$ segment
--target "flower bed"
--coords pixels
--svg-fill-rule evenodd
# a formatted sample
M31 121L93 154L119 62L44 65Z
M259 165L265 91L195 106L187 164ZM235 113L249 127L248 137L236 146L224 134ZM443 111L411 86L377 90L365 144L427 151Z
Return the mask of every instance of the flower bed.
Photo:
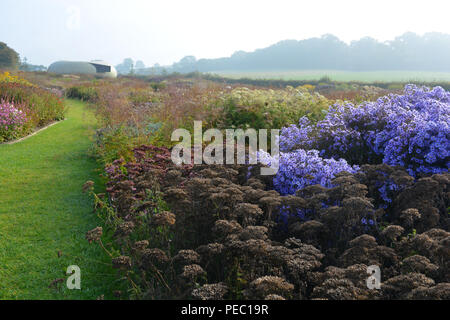
M403 169L384 165L364 165L357 174L339 172L330 182L331 188L314 185L299 190L296 195L282 196L272 189L271 179L256 175L258 168L252 167L253 178L247 179L248 166L212 166L176 167L170 162L170 150L148 146L136 149L136 162L117 161L107 169L108 183L107 195L95 195L97 208L114 234L115 249L106 245L113 267L118 269L129 284L130 294L121 293L123 298L156 299L418 299L448 299L450 295L446 241L450 237L448 216L450 175L446 173L416 180ZM392 194L392 205L386 210L376 209L377 203L372 197L385 178L407 187ZM367 267L375 264L381 268L383 282L380 290L371 290L366 285ZM101 243L103 228L97 228L88 232L86 236L89 241ZM286 210L306 212L302 218L293 214L285 221ZM85 189L90 189L93 184L87 184Z
M106 194L94 195L97 209L113 233L114 243L105 247L101 240L103 229L97 227L86 235L90 242L99 242L111 256L112 266L120 270L129 285L131 294L123 294L127 298L172 299L400 299L450 299L448 238L449 239L450 176L448 172L449 132L449 93L440 88L429 89L407 86L403 95L392 95L356 106L350 103L332 106L324 119L314 124L308 118L301 118L298 125L286 126L280 137L281 154L278 159L259 153L264 162L279 161L280 169L275 177L259 176L259 166L236 165L232 166L204 165L177 167L170 161L170 149L145 146L135 149L132 161L116 160L106 170L108 185ZM368 266L379 266L383 277L380 291L367 288ZM86 184L86 190L92 190L92 184Z
M0 101L0 142L11 140L15 139L21 136L25 124L27 120L26 116L24 112L20 110L20 106L15 106L14 104L4 101Z
M0 76L0 99L2 106L2 113L0 120L0 142L8 141L22 137L32 132L37 128L50 124L51 122L64 119L65 109L63 102L57 95L34 85L25 80L17 78L5 73Z

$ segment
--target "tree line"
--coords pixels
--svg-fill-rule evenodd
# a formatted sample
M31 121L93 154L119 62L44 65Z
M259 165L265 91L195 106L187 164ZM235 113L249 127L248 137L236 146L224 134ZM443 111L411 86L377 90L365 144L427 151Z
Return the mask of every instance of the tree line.
M390 70L429 71L450 71L450 35L439 33L427 33L422 36L410 32L397 37L391 41L381 42L369 37L366 37L348 44L333 35L328 34L320 37L303 40L285 40L268 47L251 52L237 51L230 57L215 59L197 59L193 56L187 56L168 68L168 72L209 72L230 70L237 71L265 71L296 70L337 70L360 71Z

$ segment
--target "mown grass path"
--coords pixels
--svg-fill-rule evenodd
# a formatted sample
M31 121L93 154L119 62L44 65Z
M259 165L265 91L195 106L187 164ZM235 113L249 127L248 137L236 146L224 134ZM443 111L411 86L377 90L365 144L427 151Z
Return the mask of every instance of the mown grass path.
M97 162L89 156L90 139L95 122L94 117L81 102L69 100L67 119L21 142L11 145L0 145L0 299L94 299L104 293L106 298L110 297L116 277L105 254L97 245L88 243L84 238L85 232L100 224L99 218L93 213L91 201L87 195L82 193L82 185L88 180L98 181ZM81 290L68 290L64 281L55 288L48 288L53 280L66 277L65 273L68 265L78 265L81 269ZM59 250L63 256L58 257Z

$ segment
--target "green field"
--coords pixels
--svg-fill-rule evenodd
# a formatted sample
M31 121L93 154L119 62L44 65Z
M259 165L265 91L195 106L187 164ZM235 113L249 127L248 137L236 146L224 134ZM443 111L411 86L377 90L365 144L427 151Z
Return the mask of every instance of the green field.
M82 185L89 179L100 185L97 162L89 155L90 139L95 123L95 118L81 102L69 101L67 119L23 141L10 145L0 145L0 299L94 299L102 294L110 298L112 291L111 286L115 285L115 271L111 267L110 259L97 245L88 243L84 238L85 232L101 224L100 219L93 213L92 202L86 194L82 193ZM66 277L65 273L69 265L78 265L81 270L81 290L68 290L64 281L54 288L48 288L53 280Z
M228 71L211 72L209 73L214 74L235 79L242 78L265 79L290 80L318 80L325 76L329 77L332 81L347 81L370 82L397 82L420 81L426 82L441 81L450 81L450 72L431 72L409 71L382 71L356 72L329 70L296 70L291 71L258 71L250 72Z

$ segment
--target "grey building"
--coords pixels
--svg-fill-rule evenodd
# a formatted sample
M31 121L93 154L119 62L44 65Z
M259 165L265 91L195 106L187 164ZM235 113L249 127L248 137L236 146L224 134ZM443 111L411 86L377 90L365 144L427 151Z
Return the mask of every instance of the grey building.
M61 61L55 62L49 66L48 71L49 73L64 74L88 74L106 78L117 78L117 73L116 69L112 65L100 60L94 60L90 62L76 61Z

